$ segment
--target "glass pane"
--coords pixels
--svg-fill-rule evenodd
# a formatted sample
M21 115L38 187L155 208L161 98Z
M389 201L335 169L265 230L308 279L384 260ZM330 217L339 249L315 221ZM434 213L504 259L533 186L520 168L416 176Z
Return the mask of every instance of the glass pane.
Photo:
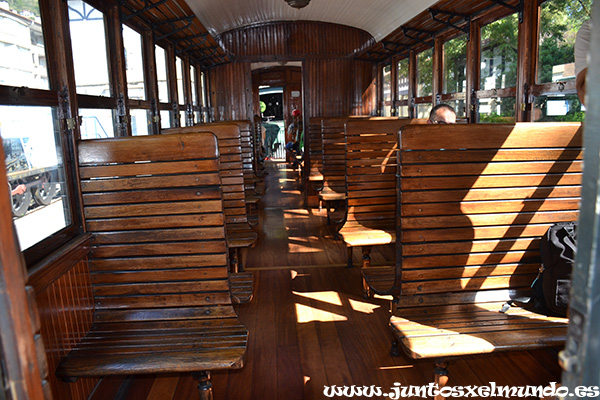
M69 0L68 3L72 46L76 85L78 94L84 94L110 97L110 91L104 22L102 13L89 5L81 1Z
M516 102L514 97L510 97L502 98L498 97L496 98L489 98L479 99L479 107L478 111L479 115L479 122L486 123L513 123L515 120L515 106Z
M391 101L391 65L387 65L383 67L383 86L382 84L383 92L383 102L387 102Z
M516 86L517 49L518 21L517 13L484 26L481 30L481 89L486 90L512 87Z
M466 111L465 100L452 100L450 101L446 101L445 103L453 107L456 113L457 118L466 118Z
M384 105L383 108L381 116L388 117L392 116L391 115L391 106L389 105Z
M204 72L203 71L200 75L200 96L201 102L200 106L206 107L208 106L206 96L206 76Z
M81 139L93 139L114 137L114 123L112 110L108 109L79 109L79 113L81 118Z
M190 69L191 86L192 92L192 104L194 105L198 105L198 96L196 84L196 70L194 66L191 66Z
M41 89L49 89L47 66L39 7L38 2L34 0L27 2L11 2L11 9L19 13L10 12L7 10L0 13L0 84Z
M433 49L429 49L418 54L417 57L417 97L421 97L428 96L432 95L432 89L433 73L432 69L433 65Z
M421 104L417 104L416 107L416 118L422 118L426 119L429 118L430 110L431 112L432 104L430 103L423 103Z
M11 188L13 218L22 251L55 233L71 223L69 205L65 183L65 175L58 120L55 109L47 107L9 106L0 106L0 124L8 178Z
M134 99L145 100L146 98L145 92L144 71L142 48L142 39L139 33L125 25L123 25L123 38L125 51L126 73L129 99Z
M148 135L149 133L149 126L150 122L147 110L143 109L131 109L130 111L132 131L133 136Z
M579 100L576 94L570 95L554 95L540 96L535 98L534 106L533 121L568 121L576 121L583 122L585 115L585 109Z
M161 110L160 113L160 119L161 127L162 129L166 129L171 127L170 122L170 111L166 110Z
M180 111L179 114L179 125L183 127L184 126L189 126L188 123L186 116L186 112L184 111Z
M444 43L444 86L443 93L461 93L466 91L466 73L467 51L467 41L466 34Z
M183 64L182 60L178 57L176 59L177 87L178 91L178 104L185 104L186 101L184 96L183 77Z
M541 13L537 79L539 83L571 80L575 79L574 52L574 47L576 35L583 22L589 18L588 10L591 10L591 0L548 0L541 4Z
M155 46L155 51L156 65L158 84L158 90L159 102L164 103L169 103L169 95L167 81L167 74L166 53L164 49L158 46Z
M399 100L403 100L408 99L409 79L409 59L404 59L399 61L397 65L398 80L398 84L397 91L398 89L397 98Z
M409 110L408 106L398 106L397 109L397 116L401 118L408 118L409 116Z

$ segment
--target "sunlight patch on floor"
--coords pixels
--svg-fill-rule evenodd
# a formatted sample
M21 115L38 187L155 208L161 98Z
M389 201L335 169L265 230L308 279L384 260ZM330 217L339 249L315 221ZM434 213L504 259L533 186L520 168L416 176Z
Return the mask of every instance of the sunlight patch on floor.
M321 322L347 321L347 317L342 315L337 314L319 309L296 303L296 309L297 321L298 323Z
M388 370L403 369L412 368L415 366L413 365L402 365L400 366L395 366L379 367L380 370Z
M349 299L348 298L350 305L354 311L361 312L367 314L373 314L375 310L381 307L380 305L377 305L361 301L353 300L354 299Z
M338 306L342 306L341 298L337 292L333 291L311 292L302 292L292 291L293 294L299 296L310 299L319 301Z
M288 237L288 250L290 254L299 253L315 253L322 252L323 249L314 245L309 243L309 239L311 239L311 237L308 238L304 237ZM317 237L312 237L314 241Z

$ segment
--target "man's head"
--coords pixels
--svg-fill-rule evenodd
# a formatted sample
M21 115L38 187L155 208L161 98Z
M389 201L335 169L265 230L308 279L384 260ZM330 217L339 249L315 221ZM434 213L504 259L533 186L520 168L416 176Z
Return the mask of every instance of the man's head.
M454 109L450 106L446 104L439 104L432 108L427 123L432 124L456 124L456 114Z

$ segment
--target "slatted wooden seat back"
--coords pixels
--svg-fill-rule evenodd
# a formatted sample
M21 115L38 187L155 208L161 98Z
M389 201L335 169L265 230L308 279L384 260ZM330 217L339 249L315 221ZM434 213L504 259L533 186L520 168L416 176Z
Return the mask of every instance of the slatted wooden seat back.
M322 142L323 174L323 189L320 193L331 192L332 195L339 194L345 197L346 193L346 142L345 125L348 121L361 119L361 117L333 117L329 118L322 118L321 124ZM362 117L363 119L369 117Z
M79 170L86 230L95 236L89 259L95 309L92 329L76 348L58 365L57 374L68 379L87 376L184 372L197 372L202 380L209 378L206 371L242 367L247 339L247 330L238 320L232 305L228 268L228 253L225 235L217 140L213 133L199 133L96 140L78 142Z
M264 157L262 135L262 122L261 118L257 115L255 115L253 121L253 134L252 138L253 152L253 163L255 172L258 177L262 177L264 174Z
M397 263L398 308L390 323L406 351L414 358L452 356L504 350L529 349L560 344L565 340L566 320L542 316L517 307L504 314L499 312L504 302L529 289L540 268L539 239L553 223L578 220L582 164L582 129L579 123L520 123L507 125L485 124L457 125L411 125L402 129L400 159L400 208L398 216L398 252L401 256Z
M396 173L398 142L398 133L402 127L410 123L410 119L381 118L369 120L354 120L346 122L346 163L347 185L347 216L346 221L339 232L349 249L348 260L351 264L353 247L362 246L364 254L364 266L368 266L368 254L370 246L387 244L395 242L396 236Z
M493 289L527 288L536 276L540 262L538 250L539 239L553 223L578 220L582 161L580 124L539 123L514 125L456 125L448 127L408 126L402 130L399 225L402 251L402 296L444 292L464 292Z
M322 117L310 117L308 127L306 131L306 136L308 147L308 154L306 163L308 168L307 176L308 184L306 192L308 206L313 206L317 205L317 193L322 187L323 178L322 161L322 148L321 125Z
M220 172L223 194L223 198L228 245L234 252L232 256L232 272L237 272L240 266L244 266L247 249L254 246L257 240L257 234L251 228L248 221L246 207L239 124L235 123L215 123L213 124L206 124L189 127L167 129L162 132L169 134L180 133L212 132L217 136L218 140L220 167ZM243 250L240 253L237 249Z

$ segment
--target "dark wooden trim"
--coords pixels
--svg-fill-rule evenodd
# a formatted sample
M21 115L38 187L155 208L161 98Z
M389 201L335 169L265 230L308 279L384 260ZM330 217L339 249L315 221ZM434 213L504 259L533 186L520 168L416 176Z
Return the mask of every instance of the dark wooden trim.
M100 96L82 95L80 93L77 97L78 103L81 108L91 108L112 109L116 109L117 103L117 99L113 97L104 97Z
M480 54L481 30L478 22L474 22L472 21L470 26L469 39L467 46L466 84L466 115L469 121L474 123L478 121L477 118L478 114L477 109L477 97L476 92L479 88L480 84Z
M91 234L87 233L77 237L58 249L48 255L31 269L29 275L28 284L32 286L37 293L43 292L45 288L51 285L62 276L66 274L69 270L87 257L93 237Z
M551 93L572 94L576 94L575 79L570 81L562 82L552 82L541 84L536 84L531 87L531 95L536 96L544 95Z
M499 89L483 90L477 90L477 98L480 99L484 98L505 97L516 97L516 87L510 87L508 88Z
M536 79L535 72L537 55L539 8L535 0L523 1L523 21L519 24L518 39L518 52L517 69L516 92L516 100L515 121L519 122L531 120L533 103L529 92Z
M15 399L44 399L44 392L42 386L42 382L34 338L35 332L33 328L25 287L25 269L12 219L12 208L5 166L3 162L0 167L0 281L2 288L0 292L0 306L2 310L2 318L0 318L0 328L2 363L3 373L9 388L8 393L1 393ZM4 159L4 151L0 146L0 158Z
M0 105L41 106L57 107L59 102L58 91L37 89L22 87L6 86L0 85Z

